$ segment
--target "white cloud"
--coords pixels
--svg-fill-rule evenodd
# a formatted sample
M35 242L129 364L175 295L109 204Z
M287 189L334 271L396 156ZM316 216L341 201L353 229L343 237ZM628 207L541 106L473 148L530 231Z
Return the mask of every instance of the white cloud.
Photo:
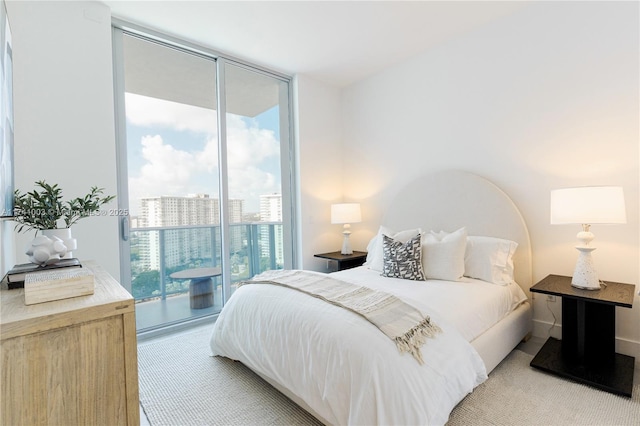
M255 125L248 126L246 122L237 116L229 115L227 119L227 146L229 178L229 189L230 197L246 199L245 206L248 211L258 211L259 195L280 192L280 181L273 173L266 170L265 163L279 164L279 143L276 139L273 130L261 129Z
M244 199L247 211L257 211L260 195L269 194L280 191L280 187L279 183L274 175L254 167L250 167L239 171L240 170L230 171L229 182L229 193L230 198L237 198Z
M228 161L229 169L243 169L253 165L257 165L270 158L277 158L279 155L279 144L276 139L273 131L259 128L255 126L248 127L245 121L238 116L230 115L227 118L227 141Z
M203 150L198 152L195 154L197 167L201 170L205 170L210 173L217 173L218 161L218 147L217 136L208 139L206 144Z
M132 125L148 127L155 126L167 127L177 130L185 130L210 134L217 134L217 114L215 110L148 97L130 93L125 93L126 111L126 118Z
M202 192L202 188L211 188L212 182L217 182L218 156L217 127L215 123L215 111L135 95L127 94L126 103L128 121L133 126L153 127L154 136L148 135L130 143L141 143L142 167L138 171L130 170L129 188L131 204L138 204L137 199L147 196L172 195L184 195L197 192ZM229 190L231 198L244 198L247 211L257 211L259 195L280 191L279 172L271 170L279 161L279 144L273 131L259 128L257 123L245 120L230 113L227 117L227 152L229 176ZM189 149L183 145L179 146L166 143L162 136L162 128L180 131L191 131L201 133L206 140L205 146L198 149ZM213 191L206 191L214 196ZM137 208L131 205L132 211Z
M137 199L147 196L187 194L189 187L189 181L192 175L194 160L194 156L187 152L176 149L170 145L164 143L160 135L142 137L140 142L142 146L142 155L146 162L138 173L130 171L129 187L130 199Z

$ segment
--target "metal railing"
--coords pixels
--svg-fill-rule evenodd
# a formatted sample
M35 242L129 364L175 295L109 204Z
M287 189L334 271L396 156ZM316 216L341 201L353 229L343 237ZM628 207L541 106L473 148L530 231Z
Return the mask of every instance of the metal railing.
M132 292L137 302L157 298L165 299L169 296L188 292L187 282L170 279L170 274L185 269L220 266L224 262L230 262L231 278L232 283L244 280L266 270L281 269L283 264L282 222L253 222L251 223L230 224L229 238L231 258L225 260L221 258L221 238L219 225L196 225L134 228L130 230L132 282ZM220 285L223 277L214 277L214 287Z

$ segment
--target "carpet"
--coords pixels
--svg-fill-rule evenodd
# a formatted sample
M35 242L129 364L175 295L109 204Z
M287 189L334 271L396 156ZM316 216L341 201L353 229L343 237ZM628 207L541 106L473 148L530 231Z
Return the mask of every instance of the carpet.
M209 345L212 325L192 331L139 344L138 351L140 402L151 426L227 425L322 425L317 420L242 364L222 357L212 357Z
M529 364L533 357L519 350L515 350L489 375L489 379L479 386L452 411L448 425L571 425L640 425L640 384L634 385L631 399L606 392L533 369Z
M140 396L141 404L152 426L176 425L320 425L318 421L240 363L217 357L211 357L208 345L211 325L176 335L141 343L138 350L139 366ZM640 425L640 384L635 384L632 399L621 397L572 382L532 369L528 364L533 357L515 349L491 374L489 379L463 400L452 412L448 426L476 425Z

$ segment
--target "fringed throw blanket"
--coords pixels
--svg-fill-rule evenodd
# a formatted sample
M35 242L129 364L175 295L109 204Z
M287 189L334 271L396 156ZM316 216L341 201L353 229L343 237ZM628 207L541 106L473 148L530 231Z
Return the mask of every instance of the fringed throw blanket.
M442 330L431 322L429 317L424 315L417 309L394 296L383 292L345 282L323 275L297 270L279 270L266 272L255 277L251 280L240 283L240 285L253 284L268 284L284 286L300 291L356 313L360 315L376 326L387 336L395 342L399 352L409 352L420 364L424 364L420 349L428 337L433 337Z

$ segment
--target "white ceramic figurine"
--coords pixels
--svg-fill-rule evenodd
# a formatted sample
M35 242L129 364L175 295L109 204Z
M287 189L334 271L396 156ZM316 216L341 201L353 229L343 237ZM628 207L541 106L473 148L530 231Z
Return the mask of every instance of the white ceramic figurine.
M30 242L32 243L27 248L26 253L29 257L29 259L32 263L36 263L42 265L55 263L64 257L67 252L67 247L61 239L55 236L51 237L40 235Z

